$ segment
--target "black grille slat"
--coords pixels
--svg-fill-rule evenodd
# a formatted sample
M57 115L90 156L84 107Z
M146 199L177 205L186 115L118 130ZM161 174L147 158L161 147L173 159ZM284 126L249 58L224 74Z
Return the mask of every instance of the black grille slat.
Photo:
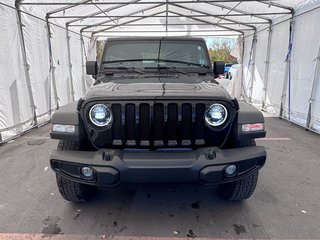
M121 110L121 105L119 104L114 104L112 105L113 119L112 132L113 140L113 144L116 145L122 145L122 127Z
M150 108L149 104L143 103L139 105L139 131L140 145L143 146L149 146L150 144L150 136L149 138L150 130Z
M170 146L175 146L177 145L178 135L178 105L173 103L169 103L167 109L167 124L166 129L168 144Z
M192 105L190 104L182 104L181 119L181 133L182 139L181 144L185 146L191 145L192 133Z
M204 119L205 105L203 104L196 104L196 113L195 118L196 116L195 127L195 144L197 145L201 145L205 144L204 137L204 132L205 128Z
M135 105L133 104L127 104L125 107L125 121L126 137L127 141L126 144L130 146L136 145L136 139L135 132L136 124L136 120Z
M156 103L153 108L153 120L152 118L153 123L154 141L154 145L157 146L163 146L164 144L163 140L164 138L164 105L159 103Z

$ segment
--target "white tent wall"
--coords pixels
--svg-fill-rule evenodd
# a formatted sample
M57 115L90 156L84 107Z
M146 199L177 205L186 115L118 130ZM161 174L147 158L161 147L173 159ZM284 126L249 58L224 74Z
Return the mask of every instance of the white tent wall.
M253 88L251 102L254 103L259 102L257 103L262 103L263 98L264 84L263 80L264 80L265 71L266 63L267 47L268 41L266 41L268 38L268 31L265 31L257 33L256 50L254 65L254 76L253 83L250 82L250 84L253 84Z
M60 106L64 105L72 101L71 82L69 74L69 64L67 52L68 53L66 34L66 30L62 28L58 27L54 25L51 25L52 32L52 36L51 40L52 44L53 62L55 69L55 74L59 103Z
M249 101L249 97L251 96L251 90L250 88L252 80L252 67L253 69L252 60L252 54L253 35L250 36L245 38L244 41L244 46L243 65L243 71L242 90L242 96L243 96L245 100Z
M294 21L294 31L293 46L291 62L291 90L290 88L291 96L291 110L290 119L294 122L306 127L307 120L309 103L311 96L312 88L316 69L316 65L319 46L320 48L320 28L319 24L308 24L310 21L315 23L319 21L320 9L308 13L308 15L303 15ZM319 97L316 102L320 101ZM319 78L315 80L319 82Z
M94 37L89 40L88 38L83 38L84 53L87 53L85 57L86 57L85 60L88 61L96 61L97 59L97 38ZM85 77L85 83L87 88L88 88L93 84L94 80L92 77L86 74L85 73L84 79Z
M252 96L252 103L262 106L264 89L266 86L266 102L265 109L270 112L279 116L280 112L281 99L284 91L284 96L283 117L301 126L320 132L319 125L320 114L319 113L320 100L319 93L319 75L315 76L316 72L316 68L320 68L317 64L317 58L319 50L320 40L320 28L319 24L311 24L319 21L320 11L320 7L307 13L298 15L294 17L293 32L293 44L291 52L291 61L288 79L285 79L286 57L288 52L289 30L290 20L275 24L272 28L272 37L271 41L269 75L267 84L264 86L265 69L266 63L268 36L268 29L261 30L257 32L256 52L253 60L255 71L253 77L253 87L251 71L253 63L249 61L250 57L253 35L245 37L244 72L244 84L246 96ZM311 98L312 86L314 87L313 109L311 119L311 125L307 126L307 121L309 109L309 103ZM302 13L304 9L299 9Z
M32 92L36 109L36 114L38 118L37 124L50 120L49 111L50 113L50 107L53 108L54 99L54 95L52 91L50 71L49 57L47 35L47 30L46 23L43 21L23 13L22 12L23 31L25 42L26 47L27 61L30 67L29 68Z
M21 41L18 28L16 10L0 5L0 27L1 31L0 46L0 127L0 142L10 138L32 127L33 115L28 93L26 77L23 60L21 45Z
M70 32L69 31L70 41L70 47L72 68L72 72L74 89L75 93L74 94L75 100L79 99L83 96L84 92L83 90L84 86L83 82L83 78L82 74L83 74L82 68L83 66L81 54L82 54L81 48L81 44L80 35Z
M25 53L27 66L28 71L25 71L25 64L24 60L22 39L19 30L17 10L13 6L12 1L8 1L0 5L0 27L1 31L0 48L0 143L8 140L38 125L50 120L50 112L56 108L52 73L50 69L49 53L48 32L47 25L44 19L32 16L32 12L28 11L28 13L21 12L22 31L24 40ZM71 84L69 74L69 61L67 51L66 29L60 26L50 24L51 36L51 43L53 59L54 73L58 94L59 106L72 102L72 97ZM80 35L70 31L70 54L72 65L72 75L75 83L74 88L75 99L79 99L83 95L82 72L83 62L82 64ZM36 122L34 120L33 108L30 99L32 98L35 106ZM28 75L30 80L31 98L29 94L27 77Z
M266 96L266 103L265 108L271 113L276 115L280 115L280 107L282 91L283 84L285 75L285 71L286 63L285 61L288 47L289 33L289 20L272 27L272 34L270 50L269 70L268 72L269 76L266 88L267 93Z

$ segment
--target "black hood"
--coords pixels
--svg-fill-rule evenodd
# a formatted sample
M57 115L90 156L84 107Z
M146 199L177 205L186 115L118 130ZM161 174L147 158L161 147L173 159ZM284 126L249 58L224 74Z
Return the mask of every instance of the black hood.
M141 99L148 99L150 100L161 99L216 99L228 101L228 100L232 99L223 87L215 83L211 83L212 77L191 77L185 76L181 77L167 76L165 77L132 78L122 78L97 84L89 88L83 99L87 101L93 99L124 99L128 100Z

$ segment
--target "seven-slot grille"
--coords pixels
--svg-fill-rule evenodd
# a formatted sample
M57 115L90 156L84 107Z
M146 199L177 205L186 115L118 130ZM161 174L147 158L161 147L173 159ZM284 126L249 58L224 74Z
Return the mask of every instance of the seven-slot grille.
M205 145L205 132L204 113L207 106L203 103L198 103L194 104L188 103L156 103L152 104L146 103L138 103L140 104L131 103L121 104L116 103L111 105L113 115L112 136L112 144L116 146L143 147L188 147L192 145Z

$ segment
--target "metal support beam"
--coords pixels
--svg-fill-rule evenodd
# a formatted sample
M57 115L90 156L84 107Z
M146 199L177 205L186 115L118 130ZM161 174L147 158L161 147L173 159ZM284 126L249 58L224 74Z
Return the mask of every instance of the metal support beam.
M102 32L111 33L160 33L164 32L173 33L181 33L194 32L198 33L209 32L229 32L232 30L220 29L216 29L218 30L212 29L194 30L187 29L179 30L169 30L163 29L165 30L122 30L124 31L118 30L105 30ZM252 29L241 29L241 30L245 31L249 31ZM112 29L115 27L118 27L118 26L114 26L109 28ZM92 32L90 31L83 31L86 32ZM133 21L137 21L139 20L135 20ZM121 26L123 25L118 25Z
M246 91L245 93L244 82L244 61L245 45L245 38L243 33L242 38L242 43L243 45L242 50L241 63L240 68L241 66L241 74L240 91L240 99L246 100L245 96L244 96L245 95ZM245 94L243 95L243 92Z
M22 57L23 59L25 73L27 89L33 117L33 126L37 126L37 118L35 102L34 100L32 88L30 73L30 65L28 64L27 57L25 41L24 36L23 28L24 26L22 22L20 4L20 0L17 0L15 3L17 20L19 37L20 37Z
M291 54L293 44L293 40L294 24L293 15L290 21L289 32L289 36L288 51L285 62L286 62L285 72L283 85L282 92L280 110L280 117L283 117L284 113L284 107L288 92L288 119L290 122L291 102Z
M57 90L55 75L55 67L53 61L52 47L51 38L52 37L51 34L50 24L48 20L48 18L46 18L47 34L48 45L49 57L50 69L49 71L51 74L52 83L54 95L55 103L56 108L59 109L59 100ZM50 111L49 109L50 115L50 120L51 118L51 96L50 99ZM49 84L50 84L51 87L51 81ZM51 91L50 92L51 94Z
M84 53L85 55L84 46L84 42L82 32L80 32L80 38L81 54L81 60L82 76L82 95L84 95L86 91L87 88L86 83L86 79L85 64Z
M283 9L288 10L290 14L293 14L294 13L294 9L290 7L274 2L269 1L269 2L258 1L260 2L260 3L271 6L276 7Z
M265 13L261 13L243 14L237 14L239 13L232 14L227 15L231 17L236 17L255 16L274 15L279 15L292 14L290 13L271 12L267 12ZM192 17L221 17L221 18L225 16L225 14L213 14L209 15L187 15L185 16ZM73 18L79 18L83 17L80 15L76 15L74 16L70 15L67 15L63 16L50 16L50 18L60 18L64 19ZM108 17L115 18L123 17L123 15L108 15ZM106 16L102 16L98 15L100 16L96 16L86 17L89 18L106 18ZM152 16L138 15L140 16L135 16L138 17L150 17ZM170 15L167 17L171 18L175 18L175 16L170 16ZM166 17L165 15L163 16L158 16L161 17Z
M237 32L241 34L245 34L244 33L243 31L231 28L230 27L222 26L219 24L214 23L207 21L194 17L186 16L182 14L172 11L169 11L169 12L177 15L181 17L185 17L188 18L204 23L211 24L213 26L217 26L221 28L227 29L228 30Z
M81 5L85 3L92 1L90 0L85 0L81 1L72 5L65 6L54 10L49 12L47 12L46 16L51 16L49 15L53 14L63 11L70 9L79 5ZM24 4L26 3L21 3Z
M222 4L216 3L207 3L205 4L217 7L224 8L228 10L233 10L231 11L243 14L250 14L252 13L242 10L238 9L234 9L230 7L226 6ZM253 16L256 18L264 20L270 23L272 21L268 18L263 16ZM198 0L196 0L200 3L201 3L204 1ZM255 23L250 23L253 24Z
M168 23L168 27L171 26L207 26L212 24L200 23ZM155 24L149 23L141 23L139 24L123 24L120 26L136 26L140 27L157 26L164 26L164 24L160 23ZM69 27L84 27L89 25L87 24L72 24L74 25L69 25ZM219 23L219 25L223 26L234 25L238 25L238 24L230 22L231 23ZM114 26L114 24L100 24L99 26L109 27ZM269 24L266 22L254 22L249 24L264 24L262 25ZM97 24L96 26L98 26Z
M72 20L66 23L67 24L70 26L71 26L71 24L81 20L87 19L89 17L97 15L102 13L103 11L103 13L118 9L129 5L131 3L138 2L142 0L132 0L130 1L126 4L121 4L105 9L102 10L102 12L100 11L95 12L88 15L86 15L80 18L78 18L74 20Z
M199 34L192 34L192 31L188 36L199 37L236 37L240 35L238 34L222 34L224 35L212 34L207 33ZM101 38L114 37L122 37L125 35L120 35L119 33L119 35L107 33L106 35L103 35L103 33L99 34L96 34L93 36ZM158 36L165 36L165 34L163 35L159 33L159 34L156 35ZM164 31L163 33L165 33ZM175 34L174 36L176 36Z
M23 5L61 5L68 6L77 5L80 3L75 3L55 2L24 2ZM204 0L201 2L208 3L214 3L233 2L239 2L239 0ZM170 1L170 3L177 3L190 4L194 4L194 1L192 0L183 0L179 1ZM164 3L161 1L147 1L143 2L135 3L136 4L157 4ZM107 1L109 2L95 2L95 4L100 5L112 5L116 3L112 1ZM260 2L264 2L268 3L271 1L269 0L242 0L242 2L255 2L259 1ZM90 2L82 3L82 5L92 5L94 4ZM121 2L115 2L118 4L127 4L128 2L123 1Z
M166 32L168 31L168 0L166 0L166 20L165 24Z
M142 11L148 11L157 7L162 6L163 6L163 3L158 5L145 8L144 9L135 11L128 14L124 15L121 17L115 19L113 19L117 21L126 17L134 15L140 13ZM96 24L88 25L80 30L80 31L84 31L91 28L99 26L102 24L106 24L112 22L109 20L105 20L107 21L103 21Z
M122 24L117 24L119 25L107 28L102 29L97 31L93 31L92 33L93 35L101 32L107 31L111 29L113 29L117 27L122 26ZM132 20L130 20L124 23L130 23L138 21L144 19L144 17L139 17L139 18ZM155 16L159 14L165 13L165 11L161 11L163 12L160 12L153 14Z
M74 101L75 101L75 94L73 81L72 68L71 54L70 47L70 38L68 25L66 25L66 32L67 48L68 61L69 67L69 83L71 94L71 100Z
M283 84L281 99L280 112L280 117L284 117L284 107L288 92L288 119L290 122L291 106L291 59L291 55L293 43L294 25L294 16L293 14L290 21L289 32L288 50L287 55L285 61L286 63L284 79Z
M223 19L224 20L226 16L227 16L243 2L241 1L239 1L235 6L230 9L229 10L225 15L224 17L220 18L220 20L216 23L220 23Z
M252 103L253 90L255 78L255 59L256 53L257 37L257 33L255 30L252 41L252 46L250 55L249 66L251 65L251 73L250 90L249 103Z
M267 97L267 89L269 76L270 62L271 47L272 37L272 23L270 23L268 30L267 50L265 64L265 69L263 85L263 92L262 105L262 109L264 109L266 105Z
M220 20L224 19L225 20L231 22L235 24L240 24L247 27L252 28L250 29L255 30L256 28L257 27L253 26L252 25L237 21L225 18L227 16L225 15L221 15L224 17L221 17L211 14L208 13L203 11L191 9L191 8L183 6L176 4L171 4L171 5L187 10L193 11L197 13L203 14L209 17L214 17L219 19ZM220 24L218 21L216 24Z
M306 127L312 129L312 117L314 109L313 108L314 103L317 91L318 88L319 90L320 82L320 45L319 47L318 54L316 58L315 71L313 80L311 93L309 101L308 113ZM318 101L320 100L319 98Z

